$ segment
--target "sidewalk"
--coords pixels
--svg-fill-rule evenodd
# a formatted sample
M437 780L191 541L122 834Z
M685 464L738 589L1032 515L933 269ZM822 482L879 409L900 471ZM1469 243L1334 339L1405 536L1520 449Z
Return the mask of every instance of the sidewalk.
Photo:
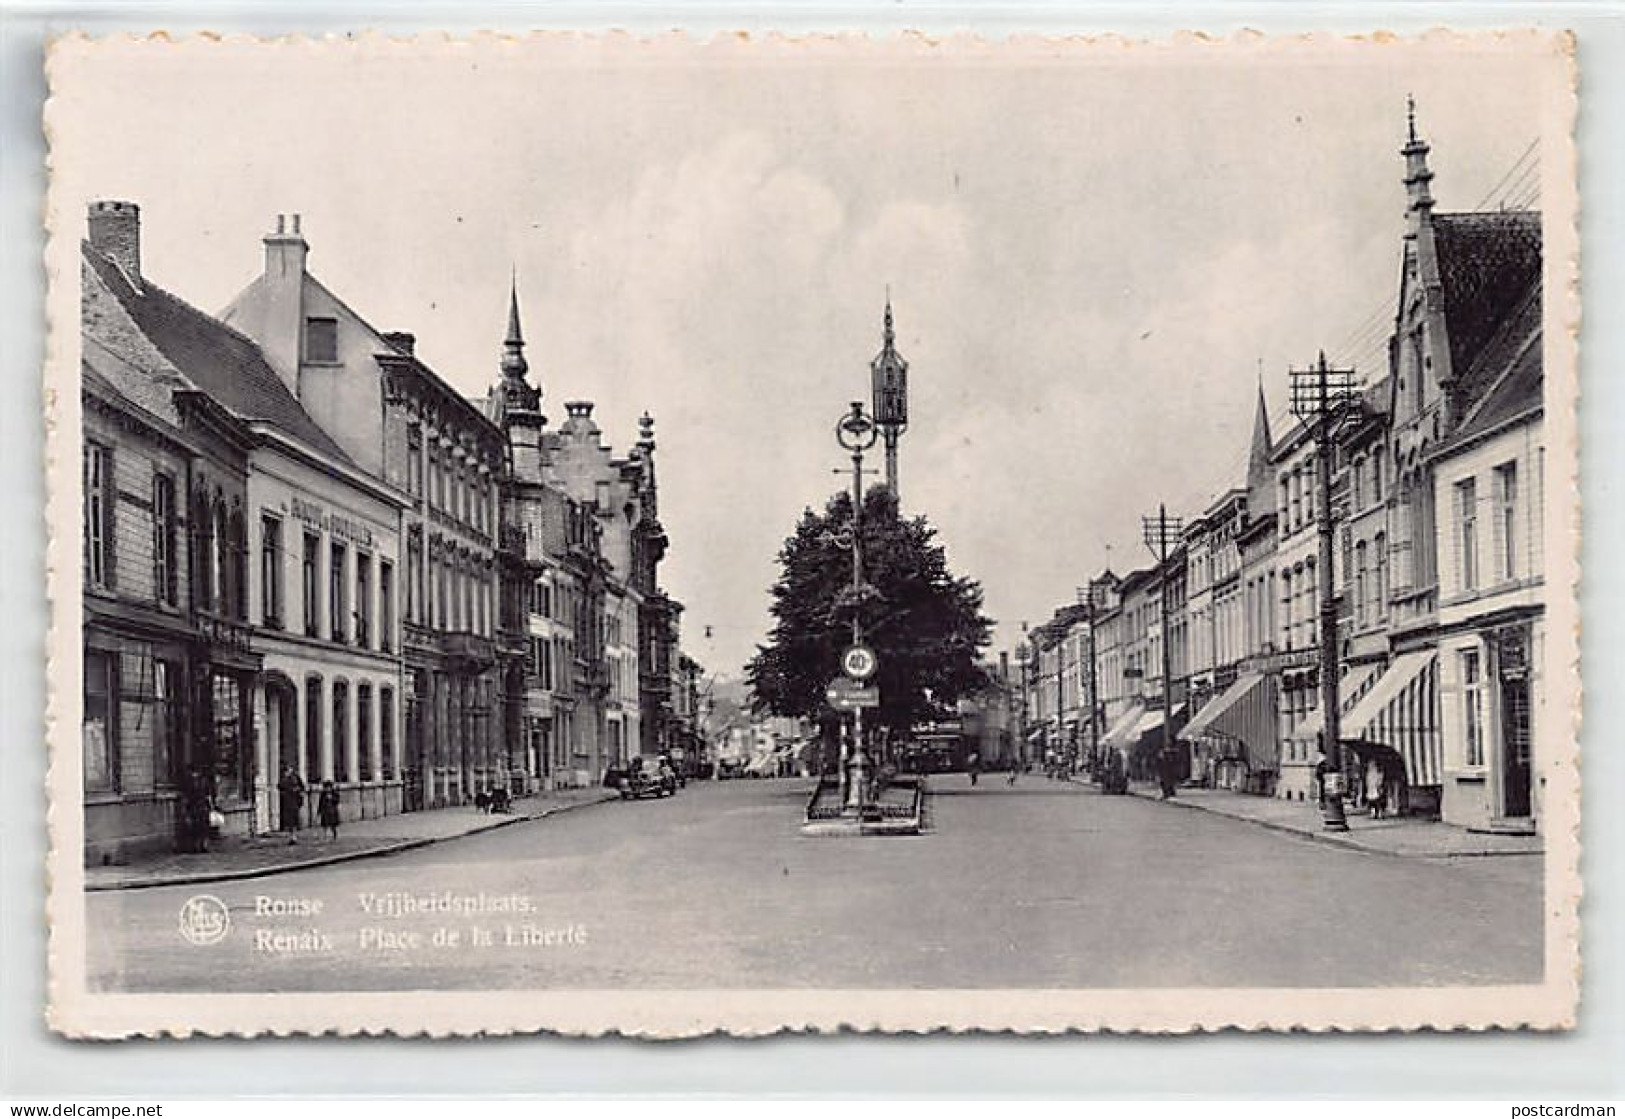
M553 792L515 799L511 814L487 814L470 805L344 822L337 841L328 841L320 828L305 829L295 844L284 834L229 838L214 842L207 853L165 853L130 865L86 867L84 884L87 891L120 890L244 879L394 853L617 799L614 790L594 788Z
M1406 857L1445 858L1542 854L1544 841L1537 835L1482 834L1439 822L1412 817L1373 819L1362 813L1349 815L1349 832L1330 832L1323 830L1318 809L1314 804L1206 788L1180 788L1169 805L1217 814L1323 842L1374 853ZM1153 786L1131 786L1131 794L1148 799L1159 800L1159 793Z

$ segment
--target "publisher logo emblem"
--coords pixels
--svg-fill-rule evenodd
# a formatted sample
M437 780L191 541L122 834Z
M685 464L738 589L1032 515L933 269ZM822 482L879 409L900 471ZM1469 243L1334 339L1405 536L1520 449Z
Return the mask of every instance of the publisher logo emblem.
M182 906L179 916L179 929L182 936L193 945L210 945L218 942L226 936L230 926L229 910L221 900L211 895L197 895L188 899Z

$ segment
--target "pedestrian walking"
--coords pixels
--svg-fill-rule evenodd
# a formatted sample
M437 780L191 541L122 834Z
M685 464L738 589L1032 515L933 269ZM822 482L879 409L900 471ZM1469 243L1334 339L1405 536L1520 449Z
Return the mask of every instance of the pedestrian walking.
M1176 796L1177 780L1177 760L1175 752L1172 748L1165 747L1158 756L1158 770L1161 798L1165 800Z
M1383 768L1377 759L1373 758L1367 762L1365 774L1364 791L1370 814L1373 819L1382 819L1386 806L1386 783Z
M210 817L214 810L213 784L208 774L197 764L188 767L183 778L180 801L179 832L179 846L183 852L206 853L210 829Z
M302 810L306 792L306 784L291 764L285 764L278 784L280 825L283 831L295 837L301 826Z
M324 780L318 802L318 816L320 825L327 830L329 841L337 841L340 822L340 814L339 795L332 779Z
M972 751L967 760L967 768L971 785L975 786L978 782L981 766L981 760L978 752Z

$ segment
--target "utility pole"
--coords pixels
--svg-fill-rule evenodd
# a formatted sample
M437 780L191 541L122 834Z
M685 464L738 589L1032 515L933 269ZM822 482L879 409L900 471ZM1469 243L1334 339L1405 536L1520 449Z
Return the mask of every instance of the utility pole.
M1182 518L1168 516L1165 504L1159 504L1158 515L1142 517L1143 541L1157 558L1160 575L1159 603L1162 639L1161 645L1162 693L1163 716L1162 731L1162 747L1159 759L1161 765L1170 765L1173 742L1172 725L1171 634L1169 624L1169 586L1172 578L1167 566L1168 552L1182 533ZM1169 786L1164 782L1165 793Z
M1333 567L1335 522L1331 502L1331 485L1336 429L1359 397L1356 375L1352 369L1329 369L1323 350L1315 366L1306 370L1292 369L1292 413L1312 426L1317 455L1317 496L1319 628L1319 679L1322 715L1321 749L1325 765L1322 788L1323 827L1329 831L1348 831L1343 802L1343 763L1341 746L1338 665L1337 608Z

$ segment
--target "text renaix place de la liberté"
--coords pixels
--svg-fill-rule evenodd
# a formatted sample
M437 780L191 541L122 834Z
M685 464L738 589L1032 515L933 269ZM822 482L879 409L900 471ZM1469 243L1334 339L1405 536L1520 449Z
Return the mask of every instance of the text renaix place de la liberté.
M252 911L253 918L276 923L284 919L301 923L302 927L272 925L251 930L254 951L275 954L301 954L333 951L341 942L345 948L380 954L436 950L515 948L542 949L585 946L589 938L587 927L578 923L552 924L535 919L539 911L532 898L521 894L462 893L448 890L427 893L395 892L361 892L355 898L364 923L360 928L337 937L324 930L318 922L330 912L325 900L313 897L256 895ZM426 928L415 923L419 918L431 919Z

